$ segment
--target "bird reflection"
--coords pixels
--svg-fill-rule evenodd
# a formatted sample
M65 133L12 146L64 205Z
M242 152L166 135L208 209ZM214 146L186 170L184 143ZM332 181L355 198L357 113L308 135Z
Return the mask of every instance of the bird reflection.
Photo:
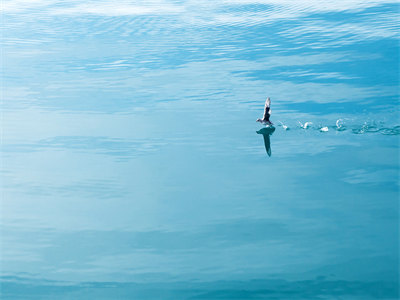
M257 131L257 134L262 134L264 139L265 148L268 155L269 156L271 156L271 150L270 137L273 133L275 130L275 128L271 126L272 127L266 127L261 129Z

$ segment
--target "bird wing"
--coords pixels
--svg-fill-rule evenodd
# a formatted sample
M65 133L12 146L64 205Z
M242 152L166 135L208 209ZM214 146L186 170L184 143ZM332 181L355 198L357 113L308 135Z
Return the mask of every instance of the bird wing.
M264 113L264 119L269 115L270 115L271 110L270 109L271 101L269 97L266 100L265 104Z

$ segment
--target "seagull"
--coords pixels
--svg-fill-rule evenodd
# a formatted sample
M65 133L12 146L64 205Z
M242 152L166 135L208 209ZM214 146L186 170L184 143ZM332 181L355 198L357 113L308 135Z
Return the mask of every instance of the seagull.
M269 125L273 125L273 123L269 120L271 113L270 104L271 106L271 101L269 97L266 100L264 110L264 114L262 119L257 119L256 122L259 122L263 124Z

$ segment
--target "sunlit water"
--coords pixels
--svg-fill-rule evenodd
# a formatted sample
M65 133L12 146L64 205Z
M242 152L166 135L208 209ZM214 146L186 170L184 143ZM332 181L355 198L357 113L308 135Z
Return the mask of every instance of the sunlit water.
M398 4L394 1L281 1L273 0L223 1L217 4L206 1L116 2L115 1L3 1L2 71L1 276L1 299L398 299L399 211L399 84ZM264 100L271 96L273 129L254 122L263 115Z

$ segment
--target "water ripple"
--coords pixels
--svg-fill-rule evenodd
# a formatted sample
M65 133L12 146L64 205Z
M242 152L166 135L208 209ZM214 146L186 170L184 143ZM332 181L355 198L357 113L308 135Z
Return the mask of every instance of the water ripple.
M115 156L121 159L154 152L158 150L161 146L165 145L165 142L145 139L141 140L128 140L117 138L86 136L60 136L41 140L35 143L25 144L12 144L4 145L2 149L5 152L27 152L40 151L45 149L64 150L90 151L95 153Z

